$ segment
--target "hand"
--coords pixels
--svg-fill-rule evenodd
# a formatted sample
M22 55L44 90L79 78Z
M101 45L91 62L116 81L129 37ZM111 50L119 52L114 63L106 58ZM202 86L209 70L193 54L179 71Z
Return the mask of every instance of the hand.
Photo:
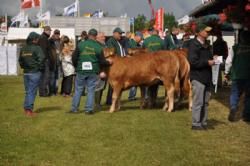
M225 80L228 81L230 80L230 78L229 74L225 74L224 77Z
M213 66L215 64L215 60L208 60L208 64L209 66Z
M111 59L107 59L107 60L110 64L111 66L113 63L113 61Z
M99 77L102 79L106 78L107 76L105 72L100 72Z

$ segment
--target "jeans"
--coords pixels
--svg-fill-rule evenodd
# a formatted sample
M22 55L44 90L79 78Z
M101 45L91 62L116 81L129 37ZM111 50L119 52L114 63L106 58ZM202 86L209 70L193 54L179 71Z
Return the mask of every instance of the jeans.
M234 80L233 79L231 88L230 103L230 107L231 111L237 111L238 107L239 99L240 101L240 96L244 93L245 93L244 104L243 117L245 117L250 118L250 80L248 79L244 79L240 80Z
M128 99L131 100L135 99L136 95L137 88L135 87L131 87L129 91L129 94Z
M49 94L49 88L50 80L49 82L50 76L49 65L49 61L47 60L45 60L44 65L44 71L42 71L40 84L39 87L39 95L42 96L48 96Z
M38 72L36 73L25 73L23 77L24 79L25 94L24 107L25 110L30 109L28 110L33 110L34 104L35 99L40 82L41 74L42 73Z
M194 80L192 80L192 84L193 98L192 115L192 126L206 126L207 124L208 113L208 109L209 101L211 94L208 87L198 81Z
M87 96L86 102L85 105L85 110L86 112L90 112L94 110L95 89L95 88L97 84L98 76L94 74L90 75L86 75L78 74L76 75L75 86L75 91L74 96L72 102L72 107L71 111L73 112L77 112L80 102L80 101L84 87L86 87L87 91L88 91Z

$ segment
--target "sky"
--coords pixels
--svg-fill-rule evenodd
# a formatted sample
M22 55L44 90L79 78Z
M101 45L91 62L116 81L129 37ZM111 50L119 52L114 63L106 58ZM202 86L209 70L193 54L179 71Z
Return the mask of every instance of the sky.
M80 8L81 14L86 13L92 13L96 10L100 9L104 11L104 12L108 12L109 16L120 16L126 13L130 17L135 17L139 14L144 14L149 19L151 15L151 10L148 4L148 0L80 0ZM187 14L197 6L200 5L202 0L151 0L155 10L161 7L163 7L167 13L173 13L176 19L180 18ZM43 0L43 11L51 10L52 15L63 12L63 8L73 3L75 0ZM0 0L0 15L4 15L6 13L11 16L17 15L20 9L20 5L19 0ZM25 11L27 11L32 18L37 13L39 9L29 9Z

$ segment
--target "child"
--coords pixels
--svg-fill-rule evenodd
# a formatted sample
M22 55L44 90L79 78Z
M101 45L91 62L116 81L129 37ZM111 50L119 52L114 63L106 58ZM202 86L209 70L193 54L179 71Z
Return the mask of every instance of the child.
M73 78L75 74L75 69L72 62L72 55L74 48L73 44L69 39L67 36L63 36L62 43L61 60L62 64L63 78L61 90L61 94L65 97L70 96L71 94L72 88Z

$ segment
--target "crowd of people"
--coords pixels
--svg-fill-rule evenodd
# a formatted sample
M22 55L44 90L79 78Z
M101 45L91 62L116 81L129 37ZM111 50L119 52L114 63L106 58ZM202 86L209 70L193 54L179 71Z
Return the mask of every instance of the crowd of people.
M106 36L103 32L99 32L95 29L91 29L87 32L83 31L81 35L81 39L74 45L68 36L61 36L59 30L54 30L51 36L52 29L46 25L42 34L31 32L27 38L26 45L21 49L21 53L19 59L20 65L24 70L24 78L25 94L24 109L27 116L34 116L34 101L39 87L39 97L47 97L58 94L58 90L60 77L62 75L61 89L60 94L66 97L73 95L72 103L70 113L74 113L78 112L81 96L86 94L86 102L84 110L86 114L93 114L95 109L100 109L103 90L107 86L108 90L106 100L106 105L111 105L112 101L112 87L106 84L105 73L100 72L102 68L109 67L114 62L104 59L103 48L114 48L116 56L124 57L128 56L128 48L146 48L151 52L162 50L171 50L184 48L188 48L188 60L190 64L190 79L192 86L193 96L192 119L192 130L204 130L207 128L208 108L212 79L212 67L215 63L218 55L222 56L226 64L225 70L226 78L228 78L230 65L232 66L232 93L230 99L230 106L231 110L228 119L230 121L236 121L235 115L238 107L239 97L243 92L245 95L245 107L243 115L243 120L250 121L250 96L249 91L250 85L249 66L250 60L249 31L243 31L241 37L240 43L233 48L234 56L228 57L227 46L220 33L217 35L217 39L212 50L211 44L206 41L212 28L201 23L197 25L194 39L190 39L188 34L184 35L182 40L178 40L179 28L174 27L167 33L163 39L159 36L159 32L153 28L148 29L149 37L145 38L141 31L135 32L133 38L131 32L124 32L119 26L113 30L113 35L106 40ZM146 88L146 95L149 99L148 107L155 107L159 83ZM132 87L129 92L128 100L136 100L136 87ZM71 92L74 84L74 93ZM232 60L225 60L230 58Z

